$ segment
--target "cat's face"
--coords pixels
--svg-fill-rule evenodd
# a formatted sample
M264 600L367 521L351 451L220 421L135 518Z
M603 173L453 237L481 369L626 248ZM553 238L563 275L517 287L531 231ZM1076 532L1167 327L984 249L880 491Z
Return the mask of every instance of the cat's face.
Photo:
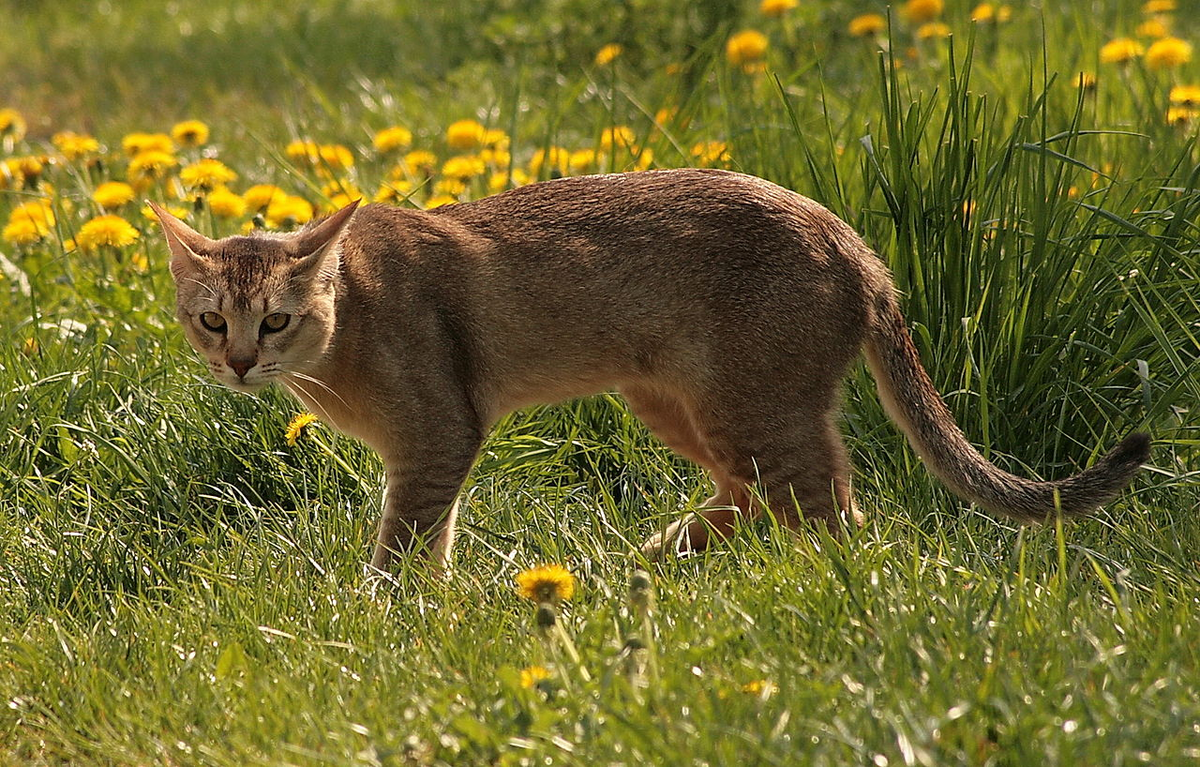
M171 251L171 270L177 286L177 316L191 345L207 361L210 371L219 382L240 391L253 392L273 382L287 382L294 377L303 378L310 366L324 355L335 328L335 277L338 266L338 240L356 205L351 205L313 227L288 235L237 237L212 240L194 231L168 213L156 207Z

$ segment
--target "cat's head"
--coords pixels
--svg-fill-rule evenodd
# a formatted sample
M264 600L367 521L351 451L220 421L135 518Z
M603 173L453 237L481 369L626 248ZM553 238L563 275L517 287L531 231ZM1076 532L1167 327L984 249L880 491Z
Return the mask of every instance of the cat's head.
M200 234L161 207L150 203L161 223L170 252L170 267L177 289L177 316L190 343L208 363L211 372L218 381L240 391L254 391L276 381L287 382L291 374L302 374L325 353L335 328L335 278L338 272L340 253L339 241L357 206L357 201L321 221L294 233L227 237L217 241Z

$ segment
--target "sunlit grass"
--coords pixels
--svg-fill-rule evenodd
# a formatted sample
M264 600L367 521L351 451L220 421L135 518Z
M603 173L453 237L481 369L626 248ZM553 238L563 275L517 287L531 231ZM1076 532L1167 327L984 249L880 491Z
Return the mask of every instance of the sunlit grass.
M610 13L582 0L547 9L319 0L299 6L110 4L82 14L57 4L16 7L0 49L2 150L0 354L0 762L219 764L894 764L1180 763L1200 757L1196 470L1200 280L1194 63L1170 45L1151 61L1151 20L1185 43L1196 31L1188 14L1130 3L1045 8L903 4L784 3L652 5ZM883 414L864 369L850 376L844 422L867 526L841 543L753 524L714 552L637 572L636 544L707 495L700 473L653 441L615 396L515 413L495 429L464 492L460 537L445 581L409 562L387 580L364 577L380 492L380 462L368 449L309 419L281 392L242 397L211 382L175 327L164 249L141 200L161 200L208 234L291 227L357 196L418 207L469 199L552 175L686 165L729 167L758 174L818 199L861 231L893 269L922 357L969 437L1005 468L1032 476L1074 472L1134 428L1156 436L1152 465L1121 499L1082 523L1020 530L963 505L933 480ZM569 600L522 599L517 576L540 565L572 588ZM1144 52L1124 58L1104 46L1127 36Z

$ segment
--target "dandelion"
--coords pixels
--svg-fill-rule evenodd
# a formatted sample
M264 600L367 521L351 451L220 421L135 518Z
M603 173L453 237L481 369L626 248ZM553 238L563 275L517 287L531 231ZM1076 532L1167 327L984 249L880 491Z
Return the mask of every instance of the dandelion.
M53 208L49 199L36 199L16 206L10 214L10 221L26 220L45 227L49 227L55 225L55 217Z
M453 149L464 151L475 149L481 146L486 135L486 130L483 125L474 120L467 119L454 122L447 128L446 139L448 145Z
M459 202L458 198L445 193L432 196L424 203L427 210L454 204Z
M298 439L306 427L317 421L316 416L311 413L303 412L294 417L285 430L284 434L287 445L290 447L296 446Z
M155 152L169 154L174 153L175 147L171 137L163 133L150 133L136 132L125 135L122 140L122 147L125 153L132 158L147 152Z
M606 66L611 63L621 55L623 48L620 44L612 43L603 46L596 54L594 60L595 65L601 67Z
M755 30L744 30L731 36L726 43L726 57L730 64L743 66L757 62L764 58L769 44L766 36L762 33Z
M690 150L691 155L700 166L710 166L727 162L730 158L727 143L720 141L704 141L693 145Z
M285 153L293 162L311 165L315 164L319 157L319 145L312 141L308 140L294 140L286 145L285 149Z
M0 109L0 136L13 141L18 141L25 136L27 124L23 116L19 111L10 108Z
M454 179L463 180L484 174L487 170L485 162L477 155L463 155L450 158L442 165L442 175Z
M1158 38L1166 37L1169 33L1167 25L1160 19L1156 18L1151 18L1139 24L1135 31L1139 37Z
M511 162L511 154L504 148L484 148L479 154L479 158L486 164L493 167L508 167Z
M759 7L760 13L769 17L781 17L787 12L798 6L798 0L762 0Z
M433 189L434 195L444 196L448 196L452 198L457 198L465 192L467 187L465 182L460 178L447 178L441 179L434 184Z
M22 344L21 350L24 355L29 356L33 356L37 354L40 348L37 339L31 336L26 338Z
M76 238L79 247L85 250L90 250L103 246L120 248L132 244L139 236L138 231L126 220L116 215L106 214L94 218L84 224L80 229Z
M0 172L14 181L16 185L34 186L44 170L43 158L35 156L23 156L11 158L5 161L3 168L0 168Z
M538 603L556 604L570 599L574 593L575 583L574 578L567 569L557 564L549 564L525 570L516 576L520 596Z
M173 155L163 151L155 150L149 150L137 154L130 162L128 168L128 178L144 185L165 177L170 168L176 167L178 161Z
M1168 13L1176 10L1176 4L1175 0L1148 0L1142 7L1143 13L1147 14Z
M1103 45L1099 53L1100 61L1104 63L1126 63L1142 55L1144 48L1139 42L1129 38L1117 38Z
M569 168L571 152L563 147L550 147L546 149L538 149L530 159L530 172L535 176L539 175L544 168L548 168L551 176L560 176L565 174Z
M254 211L260 211L265 209L275 199L287 196L285 192L277 186L266 184L253 185L243 194L243 198L250 209Z
M373 198L374 202L398 203L406 200L415 187L413 183L404 179L399 179L386 182L382 184Z
M353 166L354 162L353 154L346 146L338 144L328 144L318 146L318 155L321 166L329 170L343 170Z
M972 10L970 18L974 22L988 22L994 20L996 11L995 6L991 3L985 2L979 4Z
M1191 106L1200 106L1200 86L1190 85L1180 85L1172 88L1169 94L1169 100L1171 104Z
M534 665L521 670L520 675L520 683L523 688L529 689L535 687L541 682L551 677L551 672L544 667Z
M941 15L944 9L943 0L908 0L902 10L903 15L911 22L919 24L931 21Z
M410 174L415 177L432 175L438 161L435 154L426 150L413 150L406 154L404 158L404 168Z
M247 201L242 196L230 191L226 186L214 188L207 198L208 205L212 214L220 218L239 218L243 216L248 206Z
M597 154L595 150L589 149L575 151L570 153L568 161L569 170L573 173L584 173L595 167L597 159Z
M184 121L174 125L171 130L171 137L180 145L186 147L198 147L207 143L210 135L209 127L201 121L192 119Z
M510 138L504 131L497 129L488 129L484 131L482 143L485 147L496 149L507 149L510 143Z
M1095 75L1089 72L1080 71L1074 80L1074 84L1076 88L1086 91L1092 91L1096 89L1097 85L1097 80Z
M1164 69L1176 67L1190 61L1192 57L1192 45L1178 38L1168 36L1155 41L1145 53L1145 60L1148 67L1152 69Z
M27 218L11 219L0 233L0 238L11 244L20 246L32 244L41 240L49 233L45 225Z
M220 161L212 158L206 158L182 168L179 174L180 180L187 188L197 190L210 190L218 186L222 186L236 179L237 174Z
M92 136L84 134L79 134L69 131L62 131L54 134L51 138L51 142L67 160L74 161L98 152L100 148L99 142Z
M632 150L637 136L629 126L612 126L602 131L599 141L600 148L604 151L611 151L614 147L618 147Z
M123 182L109 181L98 185L92 195L92 200L106 210L117 209L133 200L135 196L135 190L128 184Z
M916 36L920 39L925 39L942 38L950 36L952 32L951 28L946 24L942 22L928 22L920 26L916 31Z
M374 147L378 152L385 153L393 152L410 145L413 137L411 131L401 126L392 126L376 133L373 140Z
M870 13L861 15L855 17L849 22L848 29L849 34L856 37L861 37L875 35L885 30L887 25L886 19L882 15Z
M1166 119L1167 123L1176 126L1184 126L1195 120L1200 113L1200 110L1190 106L1172 106L1168 108Z
M286 228L306 223L312 219L314 214L313 206L304 198L288 195L272 199L266 208L265 217L267 225L273 228Z

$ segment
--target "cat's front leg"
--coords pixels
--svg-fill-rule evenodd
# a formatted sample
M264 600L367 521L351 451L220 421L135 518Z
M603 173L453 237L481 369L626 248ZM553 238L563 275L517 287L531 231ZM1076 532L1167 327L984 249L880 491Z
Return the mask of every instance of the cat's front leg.
M386 461L386 488L381 519L371 564L374 569L388 573L397 558L414 552L428 557L437 569L448 565L458 507L457 496L472 465L481 442L478 436L460 435L457 439L444 436L428 446L420 460L398 458Z

